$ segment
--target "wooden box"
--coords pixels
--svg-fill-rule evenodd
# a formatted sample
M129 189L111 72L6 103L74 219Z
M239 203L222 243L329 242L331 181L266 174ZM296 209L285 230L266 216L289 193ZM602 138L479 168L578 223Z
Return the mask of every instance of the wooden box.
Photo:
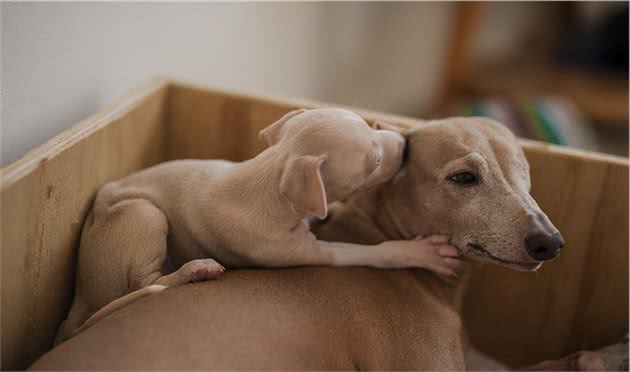
M177 158L220 158L242 160L251 157L262 149L256 133L292 108L317 107L319 103L243 95L204 89L177 82L153 80L112 107L74 126L1 171L1 337L3 370L24 368L50 348L59 324L66 315L73 293L74 266L81 225L97 189L105 183L159 162ZM529 141L522 142L531 165L533 194L565 237L566 246L560 259L545 265L537 274L516 272L488 265L476 274L467 293L464 317L472 342L483 351L513 365L521 365L615 342L628 331L628 163L626 159L576 151ZM368 121L377 119L407 127L421 121L414 119L358 110Z

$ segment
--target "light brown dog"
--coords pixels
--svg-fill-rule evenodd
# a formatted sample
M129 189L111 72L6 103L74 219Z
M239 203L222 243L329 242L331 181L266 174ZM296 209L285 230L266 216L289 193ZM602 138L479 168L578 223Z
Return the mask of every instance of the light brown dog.
M405 139L397 132L371 129L357 114L341 109L294 110L260 133L270 147L253 159L242 163L213 160L190 160L167 162L105 185L99 192L84 227L79 252L76 295L61 337L68 337L130 301L172 286L215 278L227 267L281 267L307 265L358 265L382 268L423 267L451 276L458 264L457 249L448 245L448 237L435 236L415 241L386 242L373 246L317 241L304 220L308 216L327 217L327 202L347 198L352 193L388 181L400 167Z
M309 369L464 370L459 311L467 275L460 275L458 280L448 280L424 270L377 270L365 268L294 268L280 270L241 270L229 272L222 281L182 286L139 301L113 314L50 352L33 365L32 369L224 369ZM490 120L454 118L434 122L408 131L408 158L392 181L360 194L330 213L330 219L319 229L318 237L367 244L434 233L452 234L453 240L470 258L523 270L535 270L544 261L557 256L563 243L561 236L529 194L528 164L513 135L501 125Z

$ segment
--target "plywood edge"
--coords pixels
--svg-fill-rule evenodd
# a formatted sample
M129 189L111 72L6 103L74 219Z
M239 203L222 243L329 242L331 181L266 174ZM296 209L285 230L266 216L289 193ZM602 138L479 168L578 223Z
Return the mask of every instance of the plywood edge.
M81 121L34 149L18 160L0 169L0 192L12 185L35 170L42 164L54 158L64 151L115 120L123 116L159 92L167 88L169 83L167 79L161 78L154 78L134 89L128 94L97 113Z
M546 153L561 157L579 157L583 159L596 162L600 162L617 165L628 167L630 163L628 158L591 151L582 150L563 146L555 145L537 141L525 139L519 139L520 144L526 152Z

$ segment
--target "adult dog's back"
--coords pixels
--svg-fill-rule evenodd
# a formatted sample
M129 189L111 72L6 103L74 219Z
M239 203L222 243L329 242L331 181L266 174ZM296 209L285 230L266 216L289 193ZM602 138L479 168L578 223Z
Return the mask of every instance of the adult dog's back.
M135 303L112 314L49 353L34 365L33 369L63 370L70 369L161 369L165 370L250 369L408 369L428 369L451 370L464 368L458 334L460 327L459 317L446 302L427 287L438 278L420 270L384 270L360 268L296 268L276 270L248 270L228 272L222 280L173 288ZM426 320L417 319L420 313Z

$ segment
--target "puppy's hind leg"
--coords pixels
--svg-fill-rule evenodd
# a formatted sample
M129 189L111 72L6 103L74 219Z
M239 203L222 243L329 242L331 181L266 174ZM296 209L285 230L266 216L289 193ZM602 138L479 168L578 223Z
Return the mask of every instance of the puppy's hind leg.
M97 197L94 207L83 229L77 265L77 285L74 301L64 327L64 336L68 337L76 333L86 320L97 311L117 299L151 284L162 275L160 270L166 259L168 227L167 219L163 212L148 200L142 199L126 199L111 204ZM120 306L109 306L112 311Z
M167 218L161 210L149 201L144 199L128 199L117 202L110 206L97 200L91 216L85 225L80 246L75 300L63 331L65 338L71 337L112 312L148 295L162 291L166 287L215 278L221 275L225 268L212 259L202 259L190 261L172 274L164 275L161 271L167 257L167 245L168 225Z

